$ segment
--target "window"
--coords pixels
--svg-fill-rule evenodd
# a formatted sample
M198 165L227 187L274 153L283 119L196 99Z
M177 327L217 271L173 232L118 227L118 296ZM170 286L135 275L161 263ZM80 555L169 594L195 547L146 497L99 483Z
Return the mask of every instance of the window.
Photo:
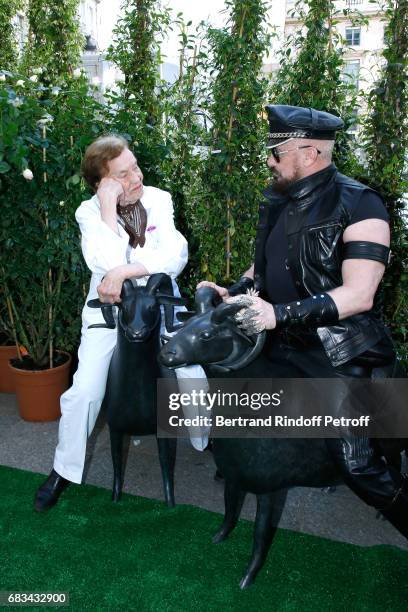
M22 52L24 48L25 40L25 34L26 28L25 17L21 15L18 15L18 45L20 52Z
M359 27L348 27L350 28L346 28L345 33L346 42L348 46L358 46L362 43L360 43L361 28Z
M345 82L354 86L357 90L359 86L359 80L360 60L352 60L345 62L343 73L343 78Z

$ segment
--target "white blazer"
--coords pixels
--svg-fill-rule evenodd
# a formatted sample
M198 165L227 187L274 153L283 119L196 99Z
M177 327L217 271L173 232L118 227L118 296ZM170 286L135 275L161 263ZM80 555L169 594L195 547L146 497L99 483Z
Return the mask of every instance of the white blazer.
M188 257L188 248L186 240L179 231L175 228L173 206L170 194L157 188L145 186L141 201L147 212L146 243L143 247L132 248L128 245L129 236L122 226L118 224L119 234L115 233L101 218L99 198L95 195L89 200L84 201L78 208L75 215L81 231L81 244L83 256L92 274L89 291L86 302L91 299L98 297L97 288L106 272L117 266L137 262L143 264L150 274L165 272L173 279L173 286L177 287L174 280L185 267ZM85 304L83 311L83 324L87 325L101 319L100 309L89 309ZM144 285L149 277L144 277L137 281Z

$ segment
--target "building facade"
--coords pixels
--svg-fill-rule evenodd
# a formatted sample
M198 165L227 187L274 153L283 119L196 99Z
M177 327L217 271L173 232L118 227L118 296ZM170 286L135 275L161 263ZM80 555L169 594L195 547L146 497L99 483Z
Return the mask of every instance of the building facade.
M120 72L113 63L106 60L106 52L112 40L112 32L120 12L120 0L81 0L78 11L79 15L81 30L85 38L85 45L82 57L82 64L91 82L99 87L102 93L106 88L114 85L117 81L121 80L122 76Z
M82 65L92 83L99 86L102 91L108 86L113 85L116 81L121 79L120 71L110 62L106 62L106 51L112 41L112 32L120 12L120 0L80 0L78 8L78 15L81 31L85 38L85 42L82 57ZM22 52L28 35L28 22L26 12L20 10L13 19L19 51Z
M384 12L381 8L379 3L368 0L338 0L334 3L336 14L335 13L336 29L341 38L341 44L344 50L345 65L344 69L345 77L351 81L360 89L364 91L369 90L377 77L382 60L381 54L384 47L384 33L385 23ZM296 10L296 0L278 0L273 2L273 6L270 12L269 20L273 27L276 34L273 40L271 51L265 62L263 70L267 73L274 75L279 70L279 50L290 35L302 28L302 23ZM358 11L364 19L365 23L357 23L354 18ZM350 11L346 15L342 12L346 9Z

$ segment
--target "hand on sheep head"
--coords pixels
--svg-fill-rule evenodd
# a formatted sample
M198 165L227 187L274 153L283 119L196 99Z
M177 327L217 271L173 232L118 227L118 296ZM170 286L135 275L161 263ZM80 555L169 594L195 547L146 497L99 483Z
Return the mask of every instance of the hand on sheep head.
M266 329L271 330L276 327L276 321L275 312L272 305L259 297L256 292L249 292L246 294L240 295L226 299L226 303L243 305L243 307L235 316L235 320L240 328L244 330L249 335L257 334Z

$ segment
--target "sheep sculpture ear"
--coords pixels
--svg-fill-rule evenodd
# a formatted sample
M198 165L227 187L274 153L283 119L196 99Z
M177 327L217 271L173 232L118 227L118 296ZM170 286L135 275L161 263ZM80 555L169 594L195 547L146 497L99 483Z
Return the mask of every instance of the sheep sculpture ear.
M98 299L92 299L87 302L87 306L91 308L101 308L104 304Z
M104 328L115 329L116 325L113 315L113 305L109 304L102 303L99 299L92 299L87 302L87 306L91 308L100 308L104 319L106 324L99 323L101 324L93 324L87 327L88 329L95 328Z
M231 318L240 310L242 310L242 305L234 304L221 303L223 304L218 305L213 312L211 316L211 322L217 324L223 323L225 321L229 318Z
M165 325L167 332L173 332L179 330L183 326L182 324L176 325L174 323L174 306L180 306L185 304L187 302L183 298L165 294L157 293L156 296L158 303L164 306L164 311Z
M91 308L100 308L105 322L103 325L102 323L89 325L88 329L102 328L115 329L116 326L113 314L113 306L115 305L103 303L98 299L92 299L87 302L87 306ZM131 296L135 291L135 287L130 279L126 279L123 283L121 293L121 299Z

